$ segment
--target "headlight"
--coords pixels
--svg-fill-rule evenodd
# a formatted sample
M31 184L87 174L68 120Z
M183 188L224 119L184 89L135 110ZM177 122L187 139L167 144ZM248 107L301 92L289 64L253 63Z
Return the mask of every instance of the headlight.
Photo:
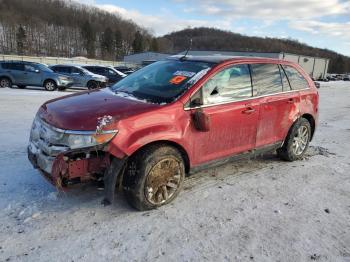
M87 132L87 134L72 134L68 133L64 135L67 136L67 144L71 149L75 149L87 147L91 147L107 143L108 142L117 134L117 131L104 131L106 132L98 133L91 133Z
M78 131L64 130L57 128L51 126L43 121L37 116L36 116L33 122L30 137L30 141L37 141L42 140L49 144L54 145L66 146L72 149L85 148L100 145L107 143L114 138L114 136L119 132L116 130L101 130L100 132L94 131Z
M68 77L60 76L59 75L59 79L62 81L69 81L69 78Z

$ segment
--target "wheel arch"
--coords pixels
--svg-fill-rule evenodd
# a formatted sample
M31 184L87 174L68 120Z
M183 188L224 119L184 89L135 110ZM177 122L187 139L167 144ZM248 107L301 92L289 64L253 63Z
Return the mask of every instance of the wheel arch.
M6 75L0 75L0 80L2 78L6 78L10 80L12 84L13 83L14 84L15 83L13 78L11 77L13 76L8 75L4 74Z
M188 173L189 173L190 169L190 159L188 154L184 147L177 143L173 141L167 140L157 140L159 141L154 141L146 144L140 147L131 154L130 157L134 156L136 154L147 147L156 145L163 146L165 145L173 147L177 149L181 155L183 159L185 167L185 172Z
M56 85L57 86L58 86L58 82L56 80L52 78L48 78L44 79L44 80L42 84L44 86L47 81L53 81Z

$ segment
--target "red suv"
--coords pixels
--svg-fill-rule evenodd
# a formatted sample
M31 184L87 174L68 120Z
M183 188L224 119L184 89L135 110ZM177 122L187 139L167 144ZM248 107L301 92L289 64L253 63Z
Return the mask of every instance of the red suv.
M28 150L29 159L50 181L60 188L73 184L90 180L104 181L105 193L104 204L113 203L115 189L118 185L122 187L130 204L140 210L152 209L170 202L178 195L186 175L192 170L197 170L245 155L254 155L276 150L281 159L291 161L300 159L308 147L309 142L313 137L318 120L318 92L313 82L300 66L290 62L263 58L248 58L216 56L208 57L174 57L152 64L128 76L110 88L85 92L71 95L46 102L39 110L33 123Z

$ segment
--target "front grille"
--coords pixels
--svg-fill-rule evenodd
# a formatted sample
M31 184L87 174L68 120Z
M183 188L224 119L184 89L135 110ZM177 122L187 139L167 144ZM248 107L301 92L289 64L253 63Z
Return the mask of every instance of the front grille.
M61 153L69 150L69 146L62 144L64 133L46 123L42 120L37 117L36 118L33 123L30 136L30 141L28 149L36 157L37 161L37 165L47 173L51 173L52 165L54 160L57 155Z

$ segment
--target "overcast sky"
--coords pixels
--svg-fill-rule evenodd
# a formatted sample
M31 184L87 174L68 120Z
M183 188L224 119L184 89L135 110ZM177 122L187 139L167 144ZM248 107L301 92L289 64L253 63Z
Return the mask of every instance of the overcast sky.
M141 0L76 0L82 3L87 3L108 11L119 13L122 17L133 20L140 25L147 28L157 36L188 27L208 26L252 36L263 36L285 38L290 37L313 46L331 49L350 57L350 0L223 0L151 0L147 1Z

